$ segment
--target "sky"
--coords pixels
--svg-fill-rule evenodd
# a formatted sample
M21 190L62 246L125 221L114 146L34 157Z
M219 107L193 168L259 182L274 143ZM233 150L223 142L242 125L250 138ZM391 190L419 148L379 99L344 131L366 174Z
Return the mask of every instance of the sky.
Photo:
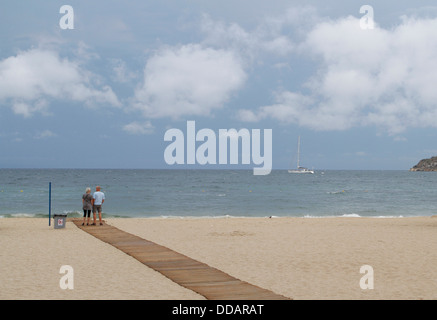
M0 3L0 168L137 168L166 169L180 168L235 169L251 167L243 164L169 165L164 158L164 151L173 142L164 140L165 133L172 128L187 133L187 121L195 121L196 130L209 129L218 134L220 129L272 130L272 169L286 169L296 166L298 136L301 140L300 164L316 170L408 170L421 159L437 155L437 4L433 1L363 1L223 0L61 1L9 0Z

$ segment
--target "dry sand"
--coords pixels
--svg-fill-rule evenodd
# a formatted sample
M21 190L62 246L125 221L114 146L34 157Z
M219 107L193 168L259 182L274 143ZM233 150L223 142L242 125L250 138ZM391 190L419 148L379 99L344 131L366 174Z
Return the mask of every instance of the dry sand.
M84 299L88 300L109 299L204 299L204 297L180 286L112 246L101 241L77 228L72 222L67 222L65 229L55 229L48 226L48 219L34 218L5 218L0 220L0 299ZM74 286L73 290L60 288L60 280L66 273L60 273L60 267L67 264L73 268Z
M235 277L294 299L437 299L437 217L420 217L416 218L219 218L149 219L108 219L107 223L167 247L226 272ZM64 229L55 230L47 225L47 219L0 219L0 299L202 299L203 297L180 286L113 247L100 241L75 227L70 221ZM62 276L58 271L62 265L71 265L74 270L74 290L61 290L58 284ZM361 289L359 279L370 274L359 272L362 265L370 265L373 269L374 289Z
M160 244L217 268L237 278L295 299L437 299L437 217L425 217L421 218L271 218L163 219L115 219L108 222L114 226ZM360 286L360 279L367 274L360 274L360 268L364 265L371 265L374 273L374 289L363 290Z

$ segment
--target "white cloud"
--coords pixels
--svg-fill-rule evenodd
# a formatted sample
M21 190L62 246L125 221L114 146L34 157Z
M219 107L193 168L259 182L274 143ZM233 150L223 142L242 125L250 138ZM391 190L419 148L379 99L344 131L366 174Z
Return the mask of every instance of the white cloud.
M52 137L58 136L56 134L49 130L45 130L39 133L35 136L35 139L42 139Z
M232 93L241 88L245 81L246 75L240 62L236 55L231 51L206 48L196 44L191 44L174 48L170 47L161 50L148 60L144 72L144 83L135 91L134 108L141 110L146 117L156 118L165 117L178 118L182 116L201 115L209 115L216 109L222 108L225 102L230 98Z
M268 117L318 130L345 130L355 126L372 126L383 127L391 134L397 134L409 127L437 127L437 91L435 87L437 80L437 38L434 33L437 28L437 19L403 19L398 26L390 30L383 29L377 26L372 30L361 30L358 18L349 17L331 21L317 23L299 46L299 52L309 56L320 63L317 71L302 87L310 93L295 92L284 90L276 94L275 104L261 107L256 110L241 110L237 113L243 121L258 121Z
M238 118L242 121L247 122L257 122L262 119L262 117L259 113L257 114L251 110L247 109L241 109L237 111Z
M131 81L137 78L137 74L136 73L129 70L126 64L126 62L120 59L112 59L111 62L113 70L113 74L112 79L117 82L122 83L126 83Z
M313 100L309 97L291 92L285 91L277 94L276 97L277 104L270 106L259 107L256 111L245 109L238 110L238 115L241 121L257 122L265 118L270 117L280 122L287 123L297 122L305 120L309 126L311 122L317 121L312 114L310 107L313 102Z
M153 132L154 128L150 121L142 122L142 123L134 121L134 122L128 124L123 127L123 130L131 134L138 135L140 135L149 134Z
M12 101L11 106L14 113L25 117L29 117L36 112L45 113L46 113L47 106L47 102L44 100L38 100L31 104L26 102L21 101L17 100L19 101Z
M205 37L199 44L189 44L172 47L164 47L157 52L148 60L144 70L144 81L136 90L131 105L136 109L141 111L146 118L156 118L169 117L175 119L185 116L209 116L216 110L221 109L231 97L233 93L242 88L247 78L246 70L251 69L256 61L264 54L283 57L295 50L295 45L289 36L282 34L289 32L291 28L312 20L307 18L313 16L314 10L310 8L288 9L281 17L266 18L254 31L248 32L235 22L229 24L211 19L208 15L204 15L200 24L200 29ZM124 78L124 71L123 64L114 69L120 80ZM274 69L288 65L284 63L274 65Z
M48 100L52 99L61 100L71 100L84 103L89 106L97 105L103 103L106 105L119 106L120 104L115 94L109 86L101 86L101 88L95 88L94 82L97 77L84 69L77 63L61 57L53 50L39 49L31 49L31 50L20 52L16 56L12 56L0 61L0 104L7 105L11 105L14 112L26 116L30 116L36 112L44 112L48 106Z
M205 35L204 44L210 46L230 49L238 53L250 62L260 54L264 53L284 56L290 53L295 49L295 45L289 37L282 34L284 28L289 22L287 16L282 16L275 19L265 19L256 29L251 32L247 31L236 23L226 24L223 22L213 20L208 16L204 14L201 25L201 29Z

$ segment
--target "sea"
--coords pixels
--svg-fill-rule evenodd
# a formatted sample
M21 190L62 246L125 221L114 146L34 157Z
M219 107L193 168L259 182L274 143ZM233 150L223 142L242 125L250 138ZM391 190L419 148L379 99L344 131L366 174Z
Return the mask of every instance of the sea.
M106 197L103 207L103 218L139 218L254 217L301 217L306 218L327 217L376 217L374 218L428 216L437 214L437 172L418 172L387 170L380 171L372 170L316 170L314 174L292 174L285 170L273 170L269 175L261 176L253 175L253 170L212 170L204 169L194 170L168 169L162 170L142 169L0 169L0 218L29 217L47 218L56 214L65 214L69 217L82 217L82 196L88 186L94 191L96 186L100 186Z

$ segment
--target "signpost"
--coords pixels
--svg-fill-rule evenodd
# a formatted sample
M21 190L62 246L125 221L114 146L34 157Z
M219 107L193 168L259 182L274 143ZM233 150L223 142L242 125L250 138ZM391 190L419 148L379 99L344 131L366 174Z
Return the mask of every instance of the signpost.
M51 182L49 182L49 226L51 226Z

